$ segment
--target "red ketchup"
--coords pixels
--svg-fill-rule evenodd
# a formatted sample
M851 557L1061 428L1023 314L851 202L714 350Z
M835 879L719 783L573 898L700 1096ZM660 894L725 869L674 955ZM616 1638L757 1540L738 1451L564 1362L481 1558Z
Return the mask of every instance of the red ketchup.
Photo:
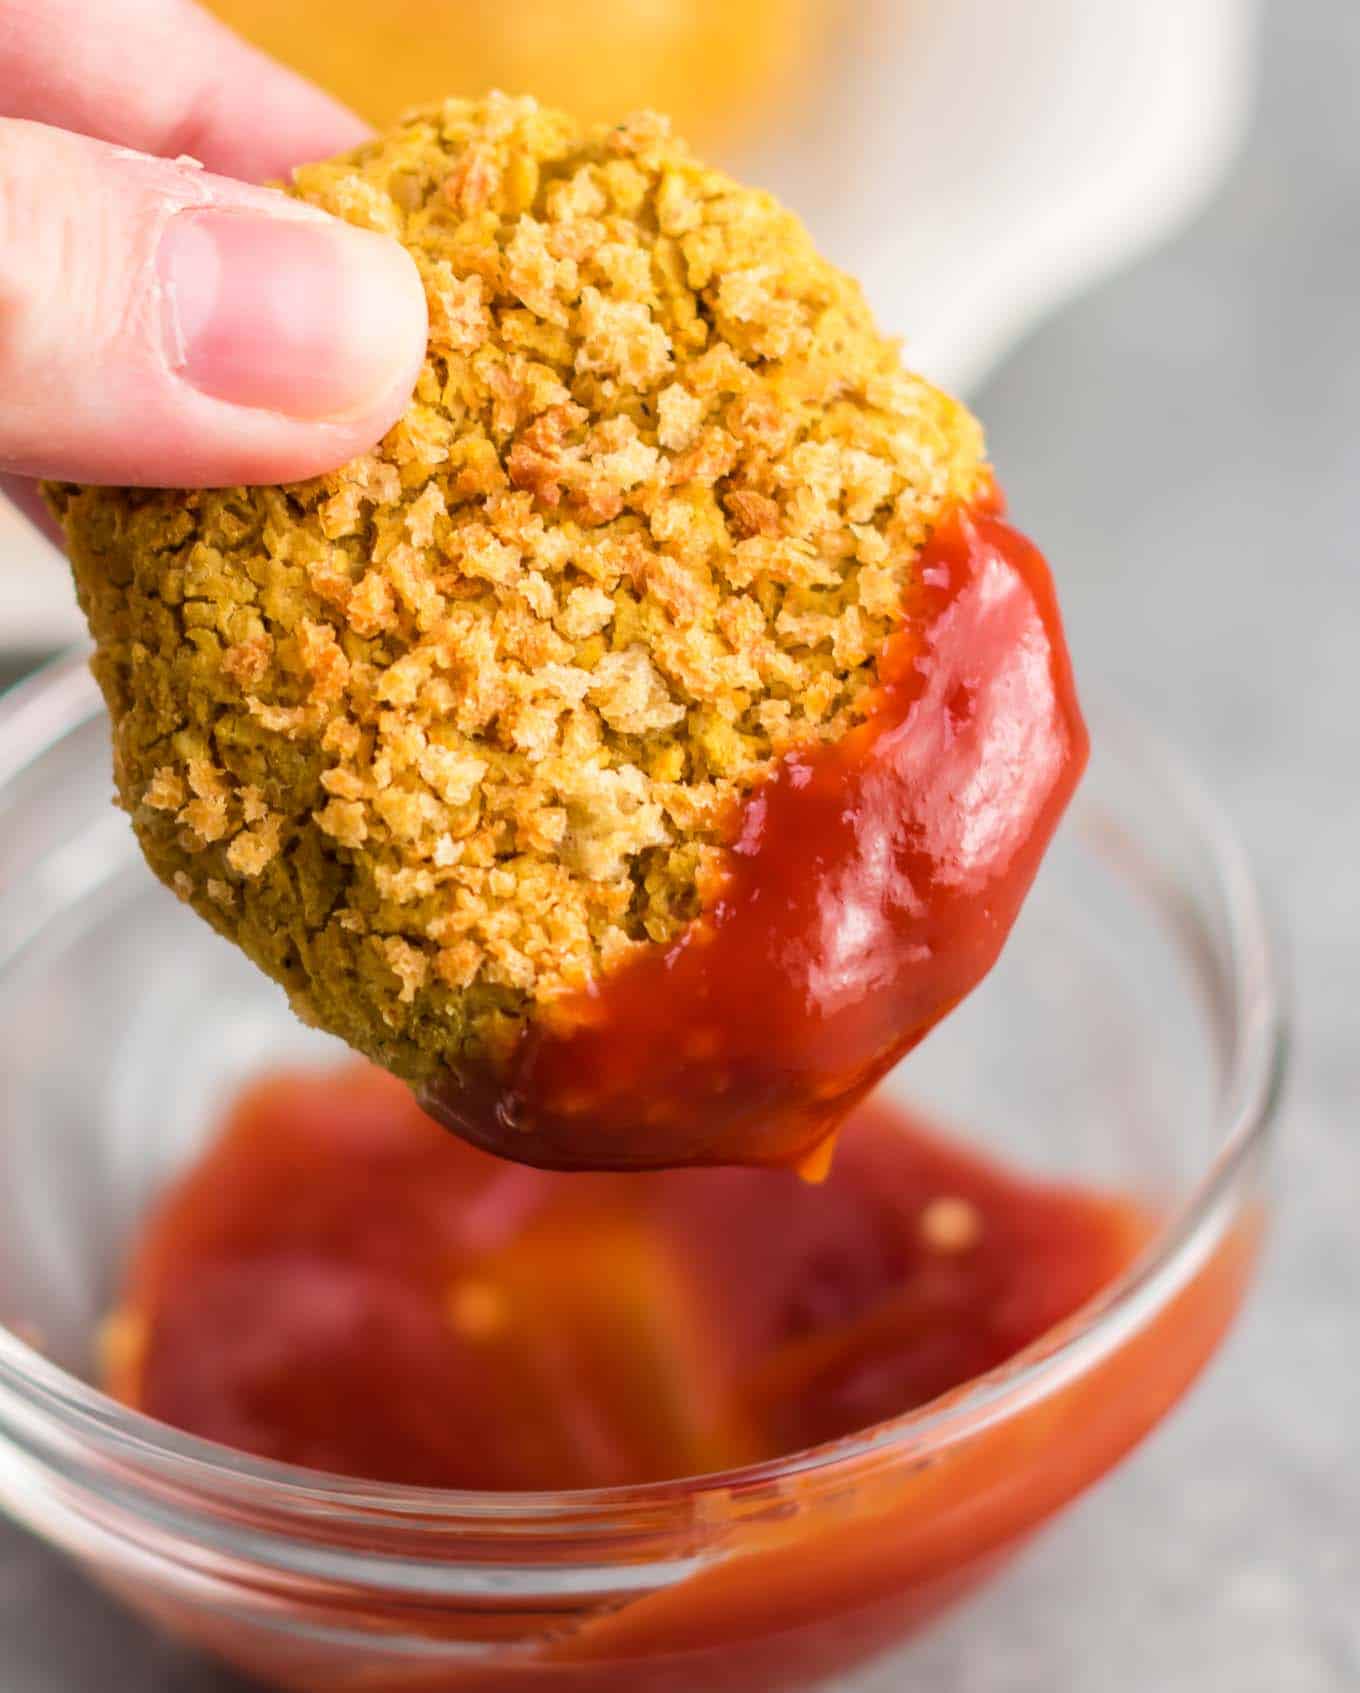
M110 1350L112 1392L165 1422L261 1456L382 1481L477 1489L560 1489L653 1481L770 1459L901 1414L997 1365L1074 1311L1125 1267L1146 1236L1146 1221L1128 1202L1012 1176L883 1106L862 1107L847 1125L830 1178L813 1187L790 1172L735 1169L562 1175L507 1164L445 1135L385 1073L357 1065L332 1073L279 1075L243 1095L217 1143L153 1216L136 1256Z
M1085 763L1088 750L1049 572L1040 554L987 504L949 514L923 551L902 626L880 657L880 684L868 718L834 745L788 755L744 804L734 824L731 870L719 901L669 945L647 951L591 990L550 1006L524 1038L501 1079L449 1072L429 1091L425 1108L463 1137L505 1157L544 1167L610 1169L731 1163L825 1167L835 1129L857 1101L982 979L1000 951Z

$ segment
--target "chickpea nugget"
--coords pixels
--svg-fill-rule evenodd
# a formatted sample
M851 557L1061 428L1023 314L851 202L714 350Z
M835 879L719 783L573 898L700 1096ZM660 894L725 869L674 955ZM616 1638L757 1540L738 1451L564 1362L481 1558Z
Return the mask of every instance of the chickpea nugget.
M985 500L990 484L979 428L964 407L904 370L852 281L819 256L801 224L773 200L698 162L656 116L591 130L526 98L434 105L346 157L298 169L290 192L332 213L402 240L418 262L431 307L428 357L408 412L373 452L324 477L293 486L187 492L53 486L112 719L117 787L154 871L285 988L299 1012L427 1092L462 1076L495 1090L538 1027L696 929L728 883L744 808L795 752L835 746L870 719L883 692L880 660L902 628L925 549L949 513ZM631 1149L594 1147L582 1162L685 1162L684 1148L638 1124ZM531 1158L500 1102L482 1140ZM708 1138L696 1158L749 1152Z

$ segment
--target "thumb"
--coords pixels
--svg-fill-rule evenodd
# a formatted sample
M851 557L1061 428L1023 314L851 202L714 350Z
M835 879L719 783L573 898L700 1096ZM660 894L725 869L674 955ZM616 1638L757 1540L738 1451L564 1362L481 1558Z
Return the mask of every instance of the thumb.
M423 288L411 256L387 237L352 227L277 192L210 175L190 161L157 159L33 123L0 120L0 471L65 480L175 486L300 480L333 467L371 446L405 409L424 356L427 327Z

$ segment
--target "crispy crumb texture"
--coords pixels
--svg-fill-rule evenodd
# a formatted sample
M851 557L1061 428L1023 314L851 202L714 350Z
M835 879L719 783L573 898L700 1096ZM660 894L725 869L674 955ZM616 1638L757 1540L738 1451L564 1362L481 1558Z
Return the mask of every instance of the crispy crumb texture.
M373 453L303 485L197 492L53 487L113 722L117 788L156 873L288 989L296 1010L410 1080L505 1053L536 1008L599 977L645 945L674 937L719 886L736 806L788 748L837 738L866 711L878 652L899 621L917 554L947 503L973 494L985 475L979 429L963 407L901 368L895 345L877 333L857 286L818 256L802 226L770 198L700 164L652 115L589 132L524 98L431 107L347 157L298 170L292 192L330 212L403 240L421 267L432 315L428 357L409 411Z

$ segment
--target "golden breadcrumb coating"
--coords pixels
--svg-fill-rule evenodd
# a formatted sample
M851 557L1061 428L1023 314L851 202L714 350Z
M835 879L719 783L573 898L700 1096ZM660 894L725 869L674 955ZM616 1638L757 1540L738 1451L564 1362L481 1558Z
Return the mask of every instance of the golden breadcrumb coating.
M526 98L433 106L345 158L298 169L292 191L319 207L402 240L419 263L431 309L429 354L410 409L373 453L301 485L202 492L51 488L97 648L94 666L112 715L117 786L154 870L287 989L297 1010L408 1079L506 1051L535 1009L676 934L718 887L737 803L788 748L837 738L866 711L878 653L897 623L918 552L947 503L973 495L986 475L979 427L962 407L901 367L895 345L877 333L857 286L818 256L801 224L772 200L697 162L653 115L590 131Z

